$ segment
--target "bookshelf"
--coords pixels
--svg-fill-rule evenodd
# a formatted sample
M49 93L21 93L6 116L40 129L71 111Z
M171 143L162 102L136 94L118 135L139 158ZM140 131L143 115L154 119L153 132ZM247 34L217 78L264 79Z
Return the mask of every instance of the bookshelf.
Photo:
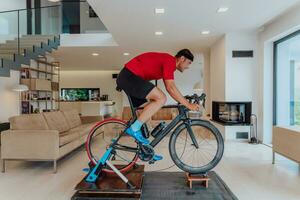
M28 85L29 90L21 93L21 114L27 114L45 112L59 110L60 105L59 98L59 92L60 70L60 63L48 61L47 57L40 57L39 59L35 60L28 66L23 65L20 70L20 80L21 84Z

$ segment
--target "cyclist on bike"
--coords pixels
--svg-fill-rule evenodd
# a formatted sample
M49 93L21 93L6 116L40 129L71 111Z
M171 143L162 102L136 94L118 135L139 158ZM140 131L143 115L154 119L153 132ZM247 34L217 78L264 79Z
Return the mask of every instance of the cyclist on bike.
M166 96L160 89L150 82L150 80L156 80L163 79L166 90L174 100L185 106L191 110L198 110L200 105L190 103L186 100L177 88L174 81L174 73L176 69L181 72L187 69L192 62L194 58L193 54L187 49L181 49L175 56L165 53L152 52L144 53L130 60L120 72L117 79L117 86L125 91L125 93L131 97L133 105L137 107L145 103L149 100L149 103L144 108L137 119L125 132L143 144L149 144L149 140L144 137L141 131L142 125L150 119L166 102ZM153 159L154 161L162 160L162 156L156 154Z

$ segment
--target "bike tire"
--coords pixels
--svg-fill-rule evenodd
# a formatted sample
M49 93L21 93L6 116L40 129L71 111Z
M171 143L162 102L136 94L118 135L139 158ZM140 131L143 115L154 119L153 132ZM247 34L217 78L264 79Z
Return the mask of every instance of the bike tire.
M180 155L177 155L176 150L176 143L177 139L184 129L186 129L186 125L184 124L179 125L174 131L170 138L169 145L169 152L171 157L173 161L176 165L177 167L186 172L194 174L199 174L206 173L212 169L219 163L222 158L224 150L224 141L222 136L218 129L208 121L202 120L193 119L192 121L191 119L191 127L195 126L199 126L208 129L215 137L217 141L217 150L215 155L212 161L205 165L200 167L192 167L186 164L181 160Z

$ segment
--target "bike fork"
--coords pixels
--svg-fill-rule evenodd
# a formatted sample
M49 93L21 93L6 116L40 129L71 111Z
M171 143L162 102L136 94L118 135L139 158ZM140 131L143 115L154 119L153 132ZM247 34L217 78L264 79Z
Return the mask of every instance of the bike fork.
M190 122L186 122L188 123L185 123L187 130L190 136L193 143L197 150L199 147L199 145L196 139L192 129L190 125Z

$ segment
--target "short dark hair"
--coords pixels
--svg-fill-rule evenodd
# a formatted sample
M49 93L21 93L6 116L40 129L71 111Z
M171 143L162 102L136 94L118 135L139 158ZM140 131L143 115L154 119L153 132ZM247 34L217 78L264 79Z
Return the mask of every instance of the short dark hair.
M181 58L179 57L183 56L188 59L192 61L194 60L194 56L189 49L183 49L179 51L175 56L177 58Z

